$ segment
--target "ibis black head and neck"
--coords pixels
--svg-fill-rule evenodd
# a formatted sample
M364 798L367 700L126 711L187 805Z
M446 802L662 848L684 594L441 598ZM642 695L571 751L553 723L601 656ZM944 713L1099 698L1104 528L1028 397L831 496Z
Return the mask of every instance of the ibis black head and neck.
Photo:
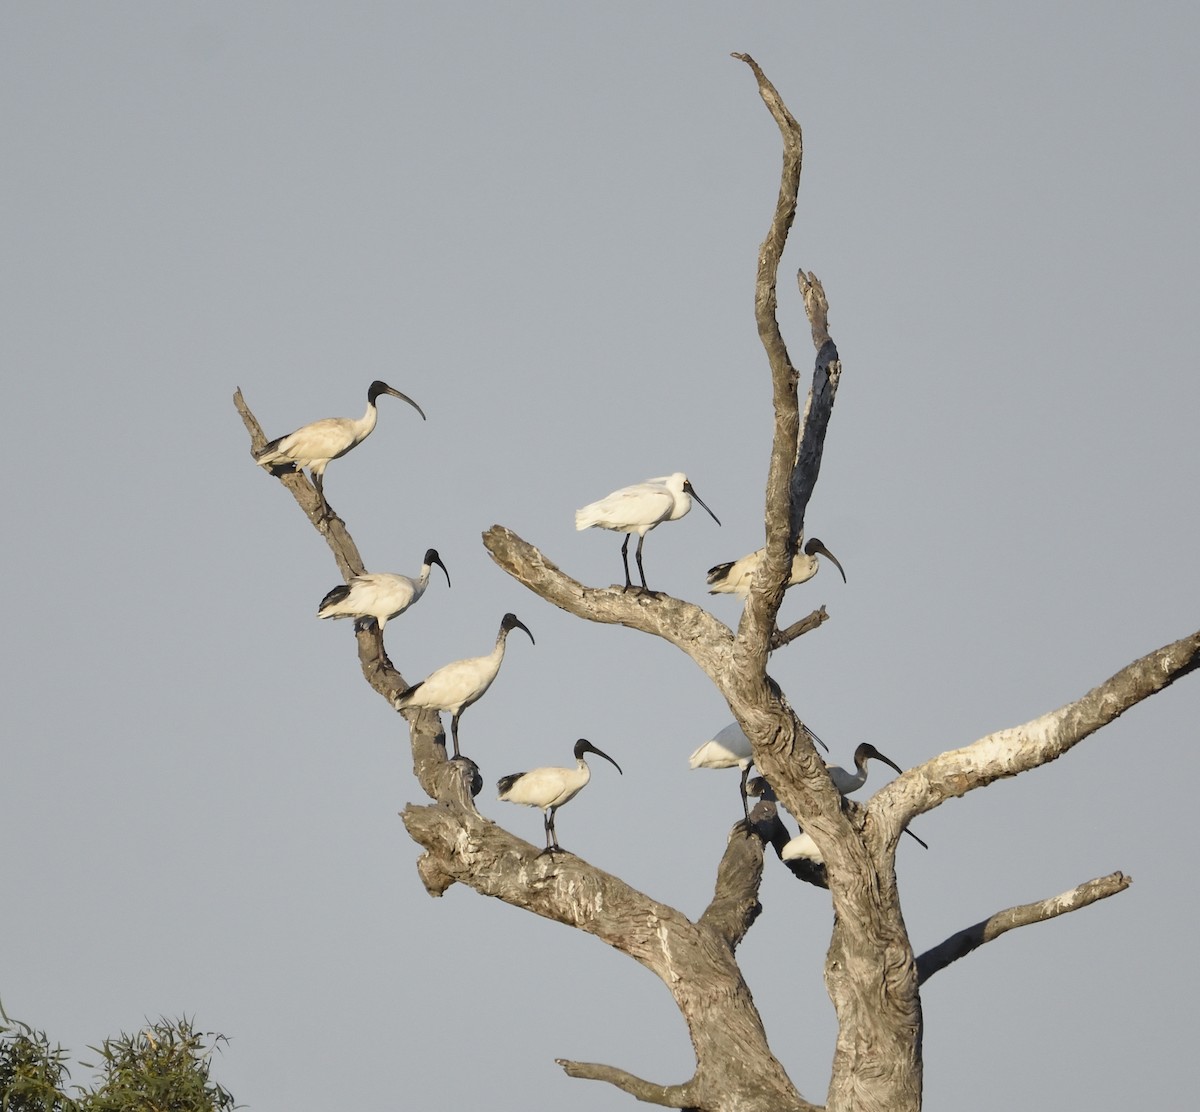
M861 743L855 751L855 765L860 770L864 769L869 759L876 759L886 764L898 773L902 774L903 770L893 761L882 753L870 743Z
M585 753L592 753L612 763L617 769L619 773L623 775L623 771L615 760L587 740L581 738L576 743L574 749L574 755L577 760L582 761Z
M442 561L436 549L430 548L425 553L423 562L427 566L431 566L435 564L441 567L447 579L448 586L450 586L450 579L447 568Z
M805 554L812 556L818 554L824 556L832 562L838 569L844 582L847 582L845 572L842 566L838 560L825 546L818 538L812 538L805 545L804 550Z
M368 404L375 407L379 395L386 394L404 401L413 407L425 420L426 416L420 406L410 398L381 380L374 380L368 390Z
M510 612L505 614L502 620L500 628L500 636L505 637L513 628L519 628L526 632L532 643L537 644L530 630L520 620L514 613Z

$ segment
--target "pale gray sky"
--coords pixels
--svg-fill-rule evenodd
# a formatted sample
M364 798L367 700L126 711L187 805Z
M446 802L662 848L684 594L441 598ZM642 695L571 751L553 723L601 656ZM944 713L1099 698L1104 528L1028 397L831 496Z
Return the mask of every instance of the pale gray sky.
M0 396L10 429L3 775L4 1007L76 1049L165 1012L231 1036L215 1072L250 1108L609 1109L633 1105L608 1087L564 1078L554 1056L611 1062L665 1083L686 1079L693 1063L685 1029L662 985L593 939L454 888L439 902L424 895L397 811L417 799L402 722L361 682L349 625L314 620L337 573L322 543L278 485L254 467L230 395L239 384L271 436L321 416L361 414L367 383L381 376L420 402L430 420L387 398L374 437L328 470L325 488L372 568L413 573L435 545L453 576L387 630L389 653L409 678L490 647L501 614L515 609L538 640L515 639L495 688L463 717L463 746L484 768L483 812L538 843L539 815L496 802L494 779L530 765L565 762L583 735L621 761L558 816L562 844L693 916L703 908L737 803L736 773L689 772L686 756L730 715L682 654L630 631L581 624L527 594L491 565L478 534L504 522L585 583L620 578L619 535L573 531L573 509L631 481L685 469L724 527L697 513L651 534L644 550L652 584L701 602L706 567L758 547L771 403L752 316L752 271L777 188L779 137L735 51L752 52L805 126L806 168L786 274L803 265L823 277L845 372L808 527L843 560L849 584L827 571L788 597L784 618L826 602L834 620L775 659L772 672L843 763L867 739L906 767L1072 700L1134 658L1197 627L1197 56L1200 15L1189 5L693 3L303 4L7 4L0 11L5 367ZM1189 1090L1198 974L1188 853L1200 680L1189 678L1047 768L946 805L917 824L932 849L900 847L905 914L918 950L989 913L1121 868L1136 879L1130 891L1087 911L1011 935L933 979L925 992L927 1109L1179 1107ZM820 973L831 920L828 897L772 867L741 959L776 1051L808 1098L823 1100L835 1029ZM785 281L781 314L798 363L812 360L801 305ZM718 597L711 609L732 624L738 602Z

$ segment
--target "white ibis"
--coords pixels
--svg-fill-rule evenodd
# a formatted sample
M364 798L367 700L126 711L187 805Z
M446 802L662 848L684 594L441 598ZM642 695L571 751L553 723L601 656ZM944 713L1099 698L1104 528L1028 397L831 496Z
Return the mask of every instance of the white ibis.
M352 577L348 582L331 589L321 602L316 616L323 619L353 617L357 619L374 618L382 635L387 622L403 613L422 597L428 584L432 565L441 566L450 587L448 571L436 550L431 548L426 551L420 573L416 578L392 573L368 573Z
M625 574L625 592L632 587L627 556L629 539L635 532L640 536L635 555L643 590L649 593L642 564L642 549L646 533L662 522L678 520L688 513L693 499L701 505L720 526L719 520L698 495L683 471L656 478L614 491L605 497L576 511L575 518L576 529L581 531L593 526L626 533L625 539L621 549Z
M823 864L823 857L811 836L806 832L802 830L797 836L789 840L780 851L780 859L786 862L801 859L807 860L817 864ZM928 849L928 844L908 828L904 826L903 831L919 843L923 848Z
M711 768L716 769L737 767L741 769L740 794L747 820L749 816L747 793L747 778L753 759L751 743L736 720L723 728L711 739L695 750L689 759L689 768ZM812 739L828 751L824 742L808 728L803 727Z
M868 759L876 759L886 764L898 773L904 771L890 759L881 753L871 743L862 743L855 749L854 760L856 771L852 773L839 766L827 766L827 771L837 790L844 796L854 792L865 784L868 774L867 763Z
M536 643L531 632L512 612L504 614L492 653L483 656L451 662L437 669L423 680L406 689L395 701L395 706L402 710L412 707L452 712L452 735L455 759L460 756L458 733L458 724L462 713L486 692L496 677L504 656L506 637L513 628L520 628L526 632L532 643Z
M537 768L526 772L506 775L498 781L499 800L543 809L546 846L544 853L560 852L555 829L555 811L575 797L590 781L590 770L583 756L589 752L608 760L623 775L619 763L585 739L579 739L574 746L574 753L577 763L576 768L550 767Z
M868 775L867 763L870 758L881 761L899 773L904 771L890 759L881 753L871 743L861 743L855 750L854 759L856 771L851 773L839 766L827 766L827 771L835 787L841 795L846 796L864 785ZM927 843L905 826L902 830L925 848L929 848Z
M748 595L753 577L765 553L765 549L760 549L736 561L719 564L709 569L706 579L711 594L725 593L732 594L744 599ZM802 551L798 551L793 558L791 571L786 588L806 582L815 576L819 570L818 555L823 555L836 565L845 583L846 577L841 564L819 539L813 538L806 543Z
M801 859L807 860L817 864L823 864L823 857L812 838L807 832L801 831L798 835L787 842L780 851L780 859L786 862Z
M315 488L323 501L323 472L330 461L344 455L364 440L374 430L377 420L376 400L382 393L394 396L410 404L425 420L425 414L414 400L377 379L369 386L367 408L362 418L326 418L306 425L287 435L272 441L255 453L255 462L269 469L291 465L298 471L306 468L310 471Z

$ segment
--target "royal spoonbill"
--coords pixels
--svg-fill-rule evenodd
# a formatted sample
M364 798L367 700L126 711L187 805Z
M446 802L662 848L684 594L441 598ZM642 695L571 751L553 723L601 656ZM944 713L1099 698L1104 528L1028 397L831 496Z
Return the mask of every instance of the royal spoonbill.
M329 591L322 600L317 613L318 618L329 619L352 617L359 619L374 618L381 634L389 620L397 617L418 601L425 592L433 564L441 567L450 586L448 571L436 550L431 548L426 551L420 573L416 578L392 573L368 573L352 577L349 581Z
M709 569L706 580L711 594L729 593L744 599L748 595L753 577L765 553L765 549L760 549L736 561L719 564ZM817 555L823 555L836 565L845 583L847 578L841 564L819 539L813 538L793 557L791 573L786 586L790 587L805 582L814 577L819 569Z
M255 462L264 467L271 468L292 465L296 470L309 469L316 490L324 502L323 472L330 461L344 455L364 440L374 430L377 420L376 400L382 393L394 396L410 404L425 419L425 413L415 401L380 380L376 380L369 386L367 409L361 418L326 418L306 425L287 435L272 441L255 453Z
M504 614L492 652L484 656L454 661L439 668L396 698L395 706L402 710L412 707L452 712L451 721L454 757L460 757L458 725L461 714L487 691L497 675L503 660L507 635L514 628L520 628L527 633L532 643L536 643L531 632L512 612Z
M751 743L736 720L723 728L711 739L695 750L689 759L689 767L693 769L702 768L719 769L737 767L741 769L740 794L747 820L749 816L747 785L748 772L753 763ZM807 727L803 727L815 743L828 751L828 746Z
M593 753L612 763L623 776L622 770L615 760L585 739L579 739L573 748L577 764L575 768L551 767L538 768L525 772L506 775L498 781L499 800L543 809L546 847L543 853L560 851L555 830L555 811L572 799L589 783L590 770L584 758L585 753Z
M649 592L642 563L642 549L646 533L662 522L678 520L688 513L693 499L704 508L719 526L721 522L698 495L683 471L656 478L614 491L605 497L576 511L575 518L576 529L580 531L593 526L626 533L621 550L625 575L625 592L632 588L627 555L629 539L635 532L640 536L635 555L643 591Z

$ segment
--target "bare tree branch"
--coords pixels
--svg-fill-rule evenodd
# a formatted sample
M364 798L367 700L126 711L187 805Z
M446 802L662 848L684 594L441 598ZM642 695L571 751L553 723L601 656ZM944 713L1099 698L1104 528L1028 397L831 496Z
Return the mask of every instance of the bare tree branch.
M576 617L603 624L619 624L661 637L686 652L710 677L720 676L726 667L733 635L729 628L702 608L667 595L638 592L627 593L617 586L601 589L586 587L564 573L536 548L505 527L494 524L483 536L484 545L495 562L507 573L539 596Z
M918 978L922 984L945 967L1012 929L1042 922L1083 908L1125 890L1132 882L1132 878L1120 872L1094 879L1052 898L1009 908L958 932L917 958Z
M680 912L649 897L571 853L546 854L465 808L444 803L430 806L409 805L401 815L409 834L427 851L418 868L430 894L439 895L453 882L462 883L483 894L589 933L653 971L670 990L688 1026L698 1061L692 1092L702 1107L707 1099L730 1099L747 1110L808 1109L768 1047L764 1030L727 938L705 924L692 923ZM741 843L756 846L761 872L761 846L756 839L742 837ZM731 863L742 859L744 846L732 846ZM733 918L714 913L727 931ZM630 1077L621 1071L604 1066L615 1076ZM671 1089L682 1094L688 1086Z
M469 782L464 799L463 769L446 760L445 744L438 715L431 711L422 712L410 711L406 715L412 723L414 771L422 787L431 798L469 804L471 796ZM326 541L344 578L363 573L366 569L355 544L342 519L323 506L320 497L302 472L282 471L275 476L293 496L317 531ZM369 685L391 703L409 686L386 656L380 632L374 623L361 628L356 627L357 650L362 672ZM252 453L267 441L259 423L238 389L232 399L250 436Z
M931 810L947 800L1053 761L1136 704L1153 695L1200 666L1200 631L1162 647L1136 660L1079 699L1020 726L997 731L965 747L943 753L890 782L873 797L868 806L893 840L914 816Z
M712 931L734 951L762 911L758 898L763 871L763 843L769 839L771 823L747 823L743 820L736 823L729 835L726 850L719 865L713 898L699 920L700 925Z
M755 316L759 337L767 356L771 372L775 424L766 489L765 509L766 547L755 581L743 611L734 663L745 680L762 673L800 527L790 519L789 485L795 465L800 424L797 385L798 379L777 321L777 277L780 260L794 219L803 159L803 138L801 128L755 60L747 54L733 54L753 70L761 97L778 126L782 137L783 161L778 197L768 232L759 250L755 292Z
M615 1086L642 1102L678 1109L691 1109L694 1105L695 1082L670 1086L658 1085L641 1079L619 1068L595 1063L587 1063L557 1058L556 1062L567 1075L574 1078L603 1081Z
M830 618L823 606L783 630L776 630L771 639L770 650L774 651L787 645L801 636L816 629Z
M289 491L316 529L326 540L345 579L364 573L366 569L356 547L343 522L321 498L302 470L276 469L275 476ZM267 441L260 424L245 402L239 387L232 398L251 438L251 453L261 448Z

